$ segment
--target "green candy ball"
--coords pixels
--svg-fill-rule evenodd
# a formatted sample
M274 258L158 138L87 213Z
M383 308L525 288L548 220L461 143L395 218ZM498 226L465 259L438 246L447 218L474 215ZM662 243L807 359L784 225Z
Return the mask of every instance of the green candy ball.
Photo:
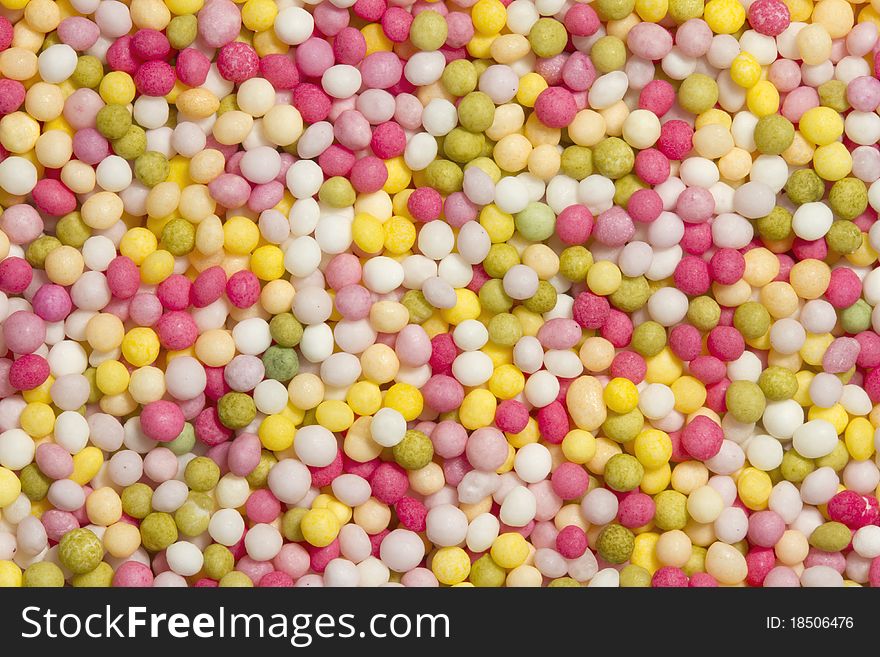
M48 236L44 235L31 242L26 251L25 258L32 267L39 269L43 269L45 265L45 260L50 252L62 245L61 241L53 236Z
M75 588L107 588L111 587L114 574L113 568L107 563L102 561L94 570L86 573L74 575L71 579L71 585Z
M839 316L841 326L847 333L856 334L869 329L871 326L872 308L867 302L862 299L858 299L854 304L840 311Z
M638 178L635 174L629 173L614 181L615 191L613 199L614 204L623 207L627 206L632 195L639 190L649 188L646 184Z
M620 571L620 588L645 588L650 587L652 578L650 572L639 565L629 564Z
M281 346L291 348L298 345L302 337L304 329L300 322L290 313L282 313L273 317L269 324L270 334L273 340Z
M682 81L678 93L679 105L686 111L696 115L703 113L714 107L718 100L718 86L716 81L707 75L699 73L693 73Z
M500 313L493 316L488 325L488 331L490 340L494 343L503 346L514 346L523 335L523 329L520 321L515 315L508 313Z
M204 568L206 576L210 578L218 581L233 570L235 562L234 557L230 550L224 546L216 543L208 546L204 551Z
M220 468L213 460L207 457L200 456L189 461L184 471L184 479L188 487L193 491L204 493L213 490L216 486L220 477Z
M445 18L438 12L430 10L418 13L411 23L409 35L410 41L415 48L422 51L436 51L444 44L448 36L448 26Z
M469 581L477 588L498 588L503 586L505 582L507 574L506 570L499 566L492 560L491 556L487 553L475 561L471 566L469 577Z
M620 414L609 411L606 419L602 426L602 430L607 437L619 443L625 443L635 439L637 435L641 432L644 426L644 417L639 409L636 408L626 414Z
M104 70L101 61L96 57L89 55L82 55L78 57L75 69L70 79L77 87L93 89L99 85L104 76Z
M170 172L170 165L166 156L161 153L154 151L148 151L136 158L134 169L135 177L143 184L149 187L153 187L166 180Z
M482 264L485 271L490 277L500 279L514 266L520 264L520 257L516 248L510 244L506 243L492 244Z
M214 507L213 500L208 495L198 492L191 492L186 502L174 512L174 519L180 533L185 536L192 537L198 536L207 530Z
M638 487L644 475L644 467L633 455L621 453L611 457L606 464L603 475L606 485L613 490L619 492L628 492Z
M789 210L780 206L775 206L767 216L760 218L756 221L756 227L760 236L766 240L776 241L788 238L791 233L791 229L793 216Z
M198 20L195 15L186 15L176 16L171 20L166 28L166 35L172 48L176 50L183 50L194 42L197 36L198 30Z
M575 245L564 249L560 255L560 266L559 271L562 276L573 282L583 282L586 278L587 273L593 262L593 257L589 250L584 247L579 245Z
M341 176L334 176L325 181L320 187L318 195L320 201L333 208L345 208L353 205L356 199L356 193L349 180Z
M135 160L145 153L146 149L146 135L144 130L139 126L133 124L121 138L117 139L112 142L113 152L126 160Z
M121 496L122 508L125 513L130 516L139 520L144 518L153 510L151 506L153 491L148 485L138 482L123 489Z
M32 564L25 569L22 576L22 586L29 588L63 588L65 583L63 571L56 564L49 561L40 561Z
M30 463L19 472L19 477L21 484L21 490L32 502L36 502L45 498L51 485L54 481L42 473L36 463Z
M784 479L792 483L797 484L801 483L808 475L816 469L816 465L813 460L802 456L793 449L784 452L783 459L780 467L780 471Z
M691 556L682 568L683 572L689 577L698 572L705 572L705 560L707 553L707 549L699 546L692 546L692 552Z
M850 106L846 97L846 83L840 80L829 80L818 87L820 105L831 108L840 113L845 112Z
M656 526L664 531L669 531L677 529L682 529L686 526L688 521L687 504L687 497L678 491L672 490L667 490L658 494L654 497L655 509L655 514L654 521Z
M404 295L400 302L408 310L410 323L421 324L428 320L433 314L435 310L433 306L428 302L421 290L408 290Z
M477 294L482 308L486 311L492 313L500 313L509 311L513 305L513 300L504 292L502 280L496 278L492 278L484 283Z
M638 353L644 357L648 358L657 355L667 345L667 334L665 328L657 322L652 321L648 321L640 324L634 329L631 341L631 347Z
M555 288L548 281L540 280L538 286L538 290L533 296L523 302L523 306L528 310L535 313L540 314L546 313L553 309L556 305L558 295Z
M817 468L828 467L832 468L836 472L841 472L850 460L850 456L845 443L843 440L838 440L831 453L825 456L815 459L815 464Z
M597 0L592 4L600 19L604 21L615 20L622 20L633 12L635 5L635 0Z
M607 137L593 147L592 156L594 167L599 174L607 178L615 180L624 176L632 171L635 157L632 147L623 140L617 137Z
M699 296L690 300L687 315L687 320L695 327L704 332L710 331L718 325L721 315L721 309L718 303L712 298L708 296Z
M110 140L116 140L125 136L132 124L132 116L127 107L117 104L109 104L101 108L96 117L96 128L104 137Z
M626 63L627 55L626 47L624 43L619 37L613 36L604 36L597 40L593 45L590 51L590 57L597 71L603 74L618 70L622 70Z
M253 588L254 584L250 578L243 572L233 570L222 577L219 582L219 588Z
M564 25L553 18L542 17L535 22L529 32L528 37L532 50L538 57L547 58L553 57L563 52L568 42L568 34Z
M561 167L562 171L565 175L578 181L582 180L593 173L593 164L592 151L584 146L575 145L566 147L563 151L561 158Z
M461 190L463 181L463 171L457 164L451 161L442 159L435 159L424 171L426 180L429 186L434 188L443 195L448 195Z
M556 221L556 215L547 204L539 202L530 202L527 207L514 216L515 226L520 235L530 242L541 242L549 238L554 233Z
M828 202L833 212L843 220L853 220L864 212L868 205L868 196L866 184L857 178L848 177L837 181L832 186L828 196Z
M461 128L454 128L451 132L446 135L443 142L443 153L452 161L461 164L467 163L480 156L483 150L485 139L484 134L474 132Z
M744 423L754 423L760 419L766 406L766 400L764 394L758 385L750 381L734 381L727 389L725 398L727 409L737 421Z
M478 80L476 68L471 61L464 59L459 59L451 62L446 66L441 77L441 83L448 92L454 96L461 97L465 96L471 92L476 88ZM492 110L494 114L494 104Z
M180 218L175 218L168 222L163 229L161 235L161 241L165 249L176 257L184 256L191 252L195 246L196 227L187 220Z
M287 383L298 373L299 365L299 361L296 352L293 348L285 347L278 345L272 345L266 350L262 356L262 360L265 370L265 378L278 380L283 383Z
M259 463L246 477L247 482L251 488L261 488L265 487L270 469L277 463L277 457L272 453L266 450L262 450Z
M786 194L791 201L797 205L800 205L811 202L817 202L823 198L825 191L825 185L822 179L817 175L813 169L807 168L797 170L791 174L784 188Z
M406 470L419 470L431 462L434 452L432 443L429 437L420 431L414 430L408 430L403 439L392 448L392 453L395 461Z
M294 508L286 511L282 517L281 526L281 532L287 540L295 542L301 542L305 540L301 530L301 521L308 511L308 509L302 508Z
M863 235L859 227L851 221L841 220L835 220L825 237L828 248L835 253L844 254L855 253L862 245L863 239Z
M795 131L793 124L786 118L778 114L772 114L761 117L758 121L754 130L754 138L757 149L761 154L778 155L785 151L793 143Z
M170 514L162 512L152 512L145 517L141 522L140 529L142 544L147 551L156 552L163 550L178 540L178 529L173 517Z
M570 577L561 577L551 580L548 585L548 588L580 588L581 584L576 580Z
M825 552L838 552L847 547L852 539L852 532L847 526L839 522L831 521L822 524L813 531L809 538L809 542L812 547Z
M749 301L737 307L734 313L733 323L735 328L747 339L756 339L766 334L770 327L771 321L770 314L764 306L757 302Z
M79 249L92 234L91 228L84 223L79 211L74 211L61 218L56 226L56 235L62 244Z
M596 540L596 550L600 557L609 563L618 564L626 562L631 556L634 546L635 536L631 530L613 522L602 529Z
M72 530L63 536L59 544L58 556L63 566L75 574L82 574L92 572L101 562L104 555L103 542L90 530L81 528Z
M179 457L190 452L195 444L195 434L194 429L191 423L186 422L178 437L163 445Z
M631 313L643 307L647 302L652 292L647 280L644 276L639 276L634 278L623 276L620 285L617 290L608 297L611 304L617 309L627 313Z
M252 397L244 393L236 392L230 392L223 395L218 401L217 406L217 410L220 422L226 427L233 430L243 428L252 422L256 415L256 408ZM265 363L265 353L264 355L264 365Z
M468 131L482 133L493 125L495 113L495 105L488 95L479 91L472 91L463 97L460 101L457 108L458 116L461 127Z
M237 94L231 94L221 99L220 105L218 109L217 114L219 116L229 111L237 111L240 109L237 103Z
M670 0L668 10L668 14L676 23L680 24L694 18L701 18L704 8L704 0Z
M793 398L798 389L798 382L794 372L785 368L777 366L771 366L764 370L759 377L758 381L758 385L766 398L771 401L783 401Z

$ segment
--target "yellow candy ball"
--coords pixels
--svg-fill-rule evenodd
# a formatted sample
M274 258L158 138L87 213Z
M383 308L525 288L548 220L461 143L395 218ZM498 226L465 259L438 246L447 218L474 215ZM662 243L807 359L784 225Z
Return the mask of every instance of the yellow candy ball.
M461 583L468 577L471 568L471 564L469 556L462 548L456 547L443 547L434 554L431 563L431 568L433 573L441 584L450 585L455 585Z
M315 508L308 511L303 517L301 521L300 529L306 541L311 545L317 547L325 547L334 541L340 531L340 522L335 513L329 509L323 508Z

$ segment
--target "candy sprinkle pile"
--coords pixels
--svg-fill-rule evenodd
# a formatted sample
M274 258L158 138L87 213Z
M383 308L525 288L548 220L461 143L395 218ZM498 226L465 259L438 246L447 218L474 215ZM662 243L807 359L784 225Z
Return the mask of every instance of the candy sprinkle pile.
M880 586L879 427L880 423L880 148L880 2L833 0L438 0L245 0L0 0L0 510L0 585L33 587L546 586Z

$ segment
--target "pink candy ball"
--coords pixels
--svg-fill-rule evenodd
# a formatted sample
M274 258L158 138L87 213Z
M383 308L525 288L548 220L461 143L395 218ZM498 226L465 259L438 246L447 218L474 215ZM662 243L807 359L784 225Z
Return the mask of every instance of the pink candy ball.
M186 48L178 53L175 64L177 77L185 84L189 86L198 86L204 83L211 66L211 61L202 53L194 48Z
M16 256L9 256L0 263L0 291L9 294L21 294L31 283L33 276L33 269L29 263L24 259Z
M143 28L138 30L133 36L131 42L131 49L134 55L140 59L145 61L166 59L171 53L171 46L165 34L157 30L148 28Z
M171 311L164 314L155 325L155 329L158 335L160 342L164 348L174 350L186 349L196 343L199 333L198 327L190 314L184 311Z
M474 431L468 439L466 449L467 461L476 469L489 472L493 472L503 465L508 456L508 443L503 433L495 427L484 427Z
M676 119L665 122L661 127L661 134L656 145L658 150L669 159L674 160L681 160L691 151L692 147L693 129L686 122Z
M165 61L157 60L150 60L140 65L134 76L134 83L139 93L145 96L161 97L167 95L173 89L176 78L175 69Z
M15 204L4 210L0 218L0 228L13 244L26 244L36 239L43 231L43 221L36 209L26 204ZM0 90L0 98L2 98L2 90Z
M683 447L693 458L703 461L710 459L720 451L724 436L723 430L717 423L705 416L698 416L685 426L681 434L681 442Z
M596 33L601 25L600 20L595 10L587 4L573 4L565 14L563 20L566 29L572 36L590 36Z
M2 328L5 342L8 349L17 354L31 354L43 345L46 335L46 329L45 322L36 314L21 310L13 313L4 320Z
M551 477L551 482L554 493L564 500L569 500L578 499L586 493L589 483L589 475L583 467L577 464L569 462L566 462L559 465L553 473Z
M578 110L573 95L566 88L552 86L547 88L538 95L534 107L539 120L545 125L552 128L563 128L570 124Z
M50 368L48 363L45 358L35 354L28 354L22 356L14 361L9 371L8 378L10 385L19 390L30 390L38 387L44 383L49 376L50 372Z
M639 151L635 158L634 167L635 174L645 182L652 185L658 185L668 179L670 172L669 158L663 151L652 148Z
M406 493L409 487L409 483L405 470L395 463L385 463L379 464L370 478L370 483L374 497L387 504L393 504L400 500Z
M688 578L682 570L676 567L666 566L657 570L652 577L651 586L655 588L678 587L688 587Z
M555 228L557 234L562 242L568 245L574 245L583 244L589 238L594 226L594 217L584 205L571 205L564 209L557 217Z
M790 12L785 3L780 0L758 0L749 6L748 15L749 23L754 30L762 34L774 37L782 33L790 23Z
M230 0L209 0L198 13L198 31L200 36L209 47L218 48L234 40L239 34L241 27L241 16L239 8Z
M676 287L689 296L696 296L704 294L709 290L711 283L708 264L701 258L693 256L685 256L678 264L675 269L673 276Z
M653 61L660 60L672 50L673 44L673 38L666 29L656 23L642 22L634 26L626 36L627 45L633 54L644 59Z
M259 298L260 292L260 284L255 274L248 270L242 270L232 275L226 283L226 294L232 304L239 308L247 308L256 303Z
M141 427L145 435L151 439L161 442L169 442L177 438L183 429L185 421L183 414L177 404L171 401L159 400L147 404L143 407L140 418Z
M117 568L112 580L113 587L134 588L147 588L152 587L154 578L153 574L150 568L142 563L130 560L123 563Z
M577 559L585 553L588 547L588 542L585 532L580 528L575 525L568 525L559 531L556 537L555 544L556 549L565 559Z

